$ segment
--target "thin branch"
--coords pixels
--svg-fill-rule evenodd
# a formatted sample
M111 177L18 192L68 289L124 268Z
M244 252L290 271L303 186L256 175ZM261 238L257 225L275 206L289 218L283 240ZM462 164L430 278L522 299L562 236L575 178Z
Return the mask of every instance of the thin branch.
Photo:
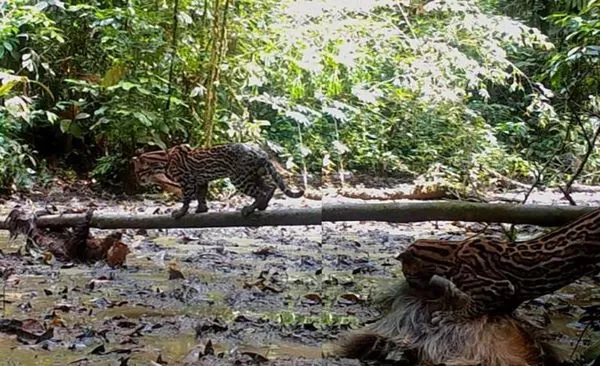
M547 161L546 161L542 167L537 173L533 182L524 196L521 204L526 204L535 187L539 185L541 178L543 174L548 168L555 157L562 152L566 148L572 126L572 123L570 122L567 127L564 138L562 141L561 145ZM505 231L505 234L510 238L508 239L515 237L515 224L511 224L507 234Z
M572 176L570 180L568 181L564 190L562 190L566 197L570 193L571 187L582 172L586 164L589 159L595 148L596 142L600 134L600 124L597 128L591 141L588 139L588 147L586 153L583 158L576 171Z
M177 41L178 19L178 13L179 1L175 0L173 12L173 30L171 52L171 56L169 70L169 76L167 96L166 107L165 106L164 117L166 123L167 114L170 108L171 99L173 87L172 87L174 72L174 61L176 57L177 49Z
M564 197L569 201L570 205L575 206L576 206L576 202L574 200L571 196L569 192L562 187L559 186L559 190L563 193Z
M594 321L595 320L590 320L581 332L569 358L572 361L576 351L578 348L582 340L584 335L587 331Z
M411 33L412 37L416 40L418 38L415 32L401 3L402 2L397 2L397 6L408 28Z

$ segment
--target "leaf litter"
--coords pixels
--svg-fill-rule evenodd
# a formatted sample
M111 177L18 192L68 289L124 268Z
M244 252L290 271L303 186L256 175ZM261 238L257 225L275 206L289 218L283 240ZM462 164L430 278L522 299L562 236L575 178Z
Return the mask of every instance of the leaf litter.
M94 263L65 263L52 258L37 258L23 252L24 240L9 240L7 233L0 233L0 270L4 275L3 316L0 320L0 352L17 364L58 364L163 365L186 364L209 365L251 364L292 365L320 365L328 350L328 343L347 330L360 327L380 315L369 302L381 285L401 276L396 255L416 237L436 236L447 239L465 237L480 227L470 223L428 223L402 224L341 222L325 223L319 227L286 227L132 230L121 230L120 245L113 247L114 264L108 257ZM597 348L600 332L593 310L600 298L599 277L584 279L555 294L543 297L523 306L521 310L551 330L556 342L572 350L578 344L578 354ZM53 201L53 212L77 211L84 212L91 207L102 213L169 213L180 204L162 198L137 200L90 196ZM324 201L273 199L270 210L344 202L360 201L324 192ZM235 209L233 203L209 202L210 210ZM3 204L1 216L24 201L15 198ZM329 359L327 365L360 365L359 361ZM107 237L111 231L91 229L93 237ZM541 232L538 228L521 226L527 236ZM32 204L39 209L47 207L47 202L40 200ZM489 226L487 232L499 234L499 227Z

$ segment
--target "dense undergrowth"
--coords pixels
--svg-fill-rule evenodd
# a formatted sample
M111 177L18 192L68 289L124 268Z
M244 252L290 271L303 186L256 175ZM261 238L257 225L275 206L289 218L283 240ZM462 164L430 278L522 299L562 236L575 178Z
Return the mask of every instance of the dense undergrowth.
M578 180L590 184L597 183L600 156L592 151L598 129L600 108L598 100L599 14L600 2L567 0L542 2L528 1L401 0L339 1L123 0L61 1L15 0L0 4L0 187L22 189L59 171L72 171L110 185L120 184L128 174L129 160L140 147L163 147L180 142L205 145L236 141L254 141L269 146L289 170L325 173L345 170L374 175L430 172L441 168L462 185L488 182L495 172L522 181L549 185L565 182L586 162Z

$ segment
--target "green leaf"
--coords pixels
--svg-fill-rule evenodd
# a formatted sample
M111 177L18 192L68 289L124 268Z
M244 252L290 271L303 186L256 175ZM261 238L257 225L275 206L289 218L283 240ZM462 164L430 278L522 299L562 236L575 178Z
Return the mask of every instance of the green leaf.
M190 97L204 96L206 89L205 87L200 85L201 86L194 87L190 93Z
M126 81L121 81L117 84L106 88L110 91L117 89L122 89L126 91L128 91L132 89L133 88L135 88L139 85Z
M192 19L187 13L183 12L179 12L177 16L178 16L179 23L180 22L185 25L189 25L193 23L193 21Z
M333 142L333 146L336 151L341 155L345 154L345 153L350 151L350 149L344 144L340 141L337 141L337 140Z
M82 139L83 137L83 132L80 125L79 124L74 122L72 124L69 132L75 137L79 139Z
M347 117L345 113L341 110L337 108L329 107L325 107L322 109L323 113L329 114L332 117L336 119L341 122L343 122L347 121Z
M134 112L133 114L135 118L139 121L145 126L149 127L152 126L152 121L144 114L140 112Z
M288 111L284 114L288 117L291 118L300 124L306 126L310 125L310 122L308 118L304 115L298 112L292 111Z
M108 108L109 107L104 106L100 108L98 108L98 109L94 111L94 115L97 116L104 115L104 114Z
M2 85L0 85L0 97L5 97L12 89L18 82L18 81L13 79Z
M62 133L68 133L70 129L70 124L71 126L72 122L73 121L64 119L60 121L60 129Z
M110 120L104 117L100 118L98 121L90 127L90 130L94 130L100 126L104 124L106 124L110 123Z
M48 3L45 1L39 1L34 7L35 10L40 12L44 10L48 7Z
M59 117L55 113L48 111L46 111L46 115L48 120L51 124L53 124L57 121Z
M106 73L103 78L101 82L101 86L105 88L117 84L124 77L127 72L126 66L122 64L114 64Z
M73 121L64 119L60 121L60 131L66 134L70 134L77 138L82 138L83 134L83 132L79 124Z

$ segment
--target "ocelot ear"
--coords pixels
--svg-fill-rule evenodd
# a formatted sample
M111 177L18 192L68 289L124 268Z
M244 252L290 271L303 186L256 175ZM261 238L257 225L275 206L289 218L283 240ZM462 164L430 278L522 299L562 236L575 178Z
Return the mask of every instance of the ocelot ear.
M401 261L401 262L407 259L409 255L408 254L405 250L404 252L402 252L395 257L395 259Z

